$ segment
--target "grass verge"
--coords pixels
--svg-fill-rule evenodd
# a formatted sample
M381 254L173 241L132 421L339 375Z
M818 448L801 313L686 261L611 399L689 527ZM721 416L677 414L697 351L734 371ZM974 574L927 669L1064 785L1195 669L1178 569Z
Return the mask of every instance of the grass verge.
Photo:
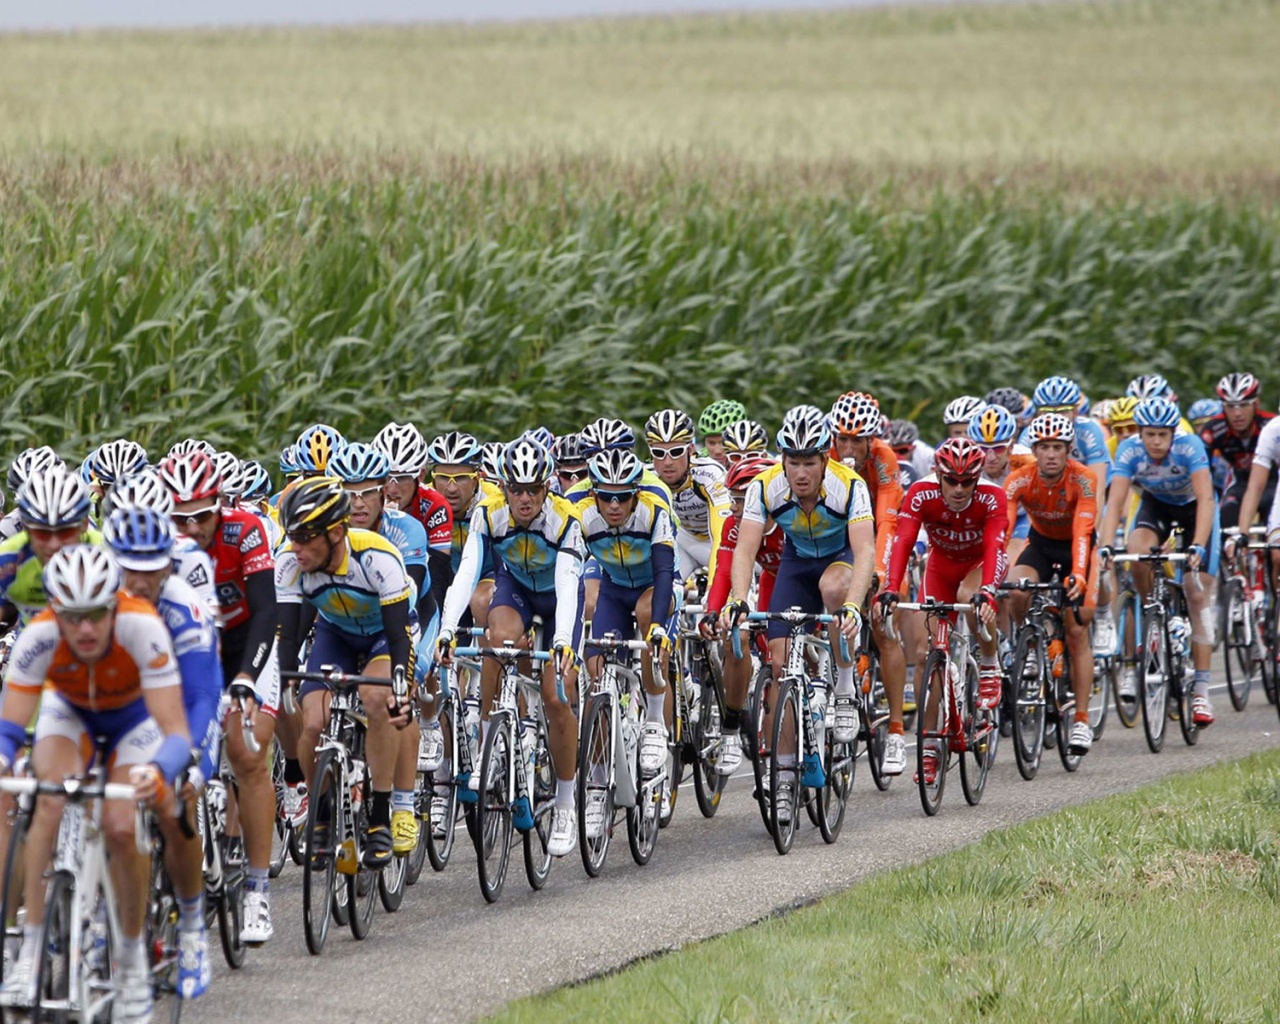
M507 1024L550 1020L627 1022L886 1021L1275 1022L1280 1004L1280 978L1270 960L1280 896L1280 752L1268 751L1239 762L1184 776L986 836L978 844L923 864L883 874L807 909L631 967L617 974L512 1004L493 1020Z

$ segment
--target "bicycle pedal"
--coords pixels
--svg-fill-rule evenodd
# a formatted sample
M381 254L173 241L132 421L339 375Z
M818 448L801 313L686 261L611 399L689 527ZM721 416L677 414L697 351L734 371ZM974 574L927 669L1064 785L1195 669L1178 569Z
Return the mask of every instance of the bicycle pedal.
M338 851L336 867L338 872L347 875L356 875L359 870L359 859L356 855L354 840L349 838L343 842Z

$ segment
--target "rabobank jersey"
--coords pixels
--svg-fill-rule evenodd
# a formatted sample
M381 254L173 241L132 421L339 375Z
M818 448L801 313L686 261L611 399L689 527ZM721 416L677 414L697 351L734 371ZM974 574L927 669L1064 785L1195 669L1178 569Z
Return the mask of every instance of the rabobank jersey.
M423 592L430 589L431 577L427 559L427 536L425 528L413 517L397 510L384 508L378 526L378 531L383 537L392 542L399 551L407 568L411 566L421 566L425 571ZM415 606L419 596L418 589L410 576L411 606Z
M276 562L275 579L278 602L298 604L305 601L313 605L322 618L340 630L363 636L373 636L383 631L382 606L411 598L412 588L400 553L396 546L378 533L352 527L347 534L347 551L335 573L301 571L291 545L287 542Z
M1204 445L1198 436L1177 434L1173 438L1172 446L1165 458L1157 462L1150 457L1138 436L1131 436L1121 443L1116 451L1115 476L1129 479L1146 494L1168 504L1182 506L1195 501L1191 475L1199 469L1209 470L1209 459Z
M636 506L629 518L618 528L611 528L597 507L595 500L589 497L576 507L588 551L596 560L605 576L617 586L630 589L645 588L654 584L653 551L655 547L669 547L674 560L675 548L675 535L668 507L651 493L641 489L637 494Z
M793 495L782 464L769 467L748 485L742 519L763 524L770 518L777 522L786 536L788 553L803 558L826 558L838 554L848 546L848 527L851 522L873 521L873 512L868 489L864 481L853 469L829 459L815 506L807 512Z

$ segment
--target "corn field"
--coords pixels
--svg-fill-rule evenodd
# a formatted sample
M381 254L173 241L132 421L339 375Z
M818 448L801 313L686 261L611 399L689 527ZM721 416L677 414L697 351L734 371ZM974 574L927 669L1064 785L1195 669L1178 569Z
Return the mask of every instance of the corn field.
M243 454L270 457L306 423L320 419L365 439L388 420L413 420L428 434L460 426L492 439L540 422L564 431L606 412L639 423L653 409L673 404L695 412L714 398L737 397L768 426L800 400L824 405L850 387L873 391L893 415L916 415L928 434L948 398L1008 383L1026 390L1051 372L1074 375L1095 398L1118 392L1138 372L1163 372L1187 401L1210 392L1217 375L1239 367L1260 374L1272 407L1279 387L1280 265L1274 217L1256 208L1212 203L1070 209L1059 203L1004 205L997 197L944 197L907 212L870 201L766 198L725 205L682 185L638 203L629 197L575 197L569 185L461 201L446 187L403 178L356 184L277 182L213 193L175 188L137 197L54 199L33 189L7 196L0 222L0 440L5 451L42 440L76 456L105 436L132 436L156 453L181 436L203 436Z

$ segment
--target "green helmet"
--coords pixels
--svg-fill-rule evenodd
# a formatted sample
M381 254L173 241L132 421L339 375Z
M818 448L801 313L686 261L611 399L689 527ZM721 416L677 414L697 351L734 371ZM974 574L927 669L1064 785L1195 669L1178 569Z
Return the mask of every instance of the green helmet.
M739 421L747 418L746 410L742 403L734 400L719 400L707 406L701 413L698 423L698 434L702 437L721 435L728 426Z

